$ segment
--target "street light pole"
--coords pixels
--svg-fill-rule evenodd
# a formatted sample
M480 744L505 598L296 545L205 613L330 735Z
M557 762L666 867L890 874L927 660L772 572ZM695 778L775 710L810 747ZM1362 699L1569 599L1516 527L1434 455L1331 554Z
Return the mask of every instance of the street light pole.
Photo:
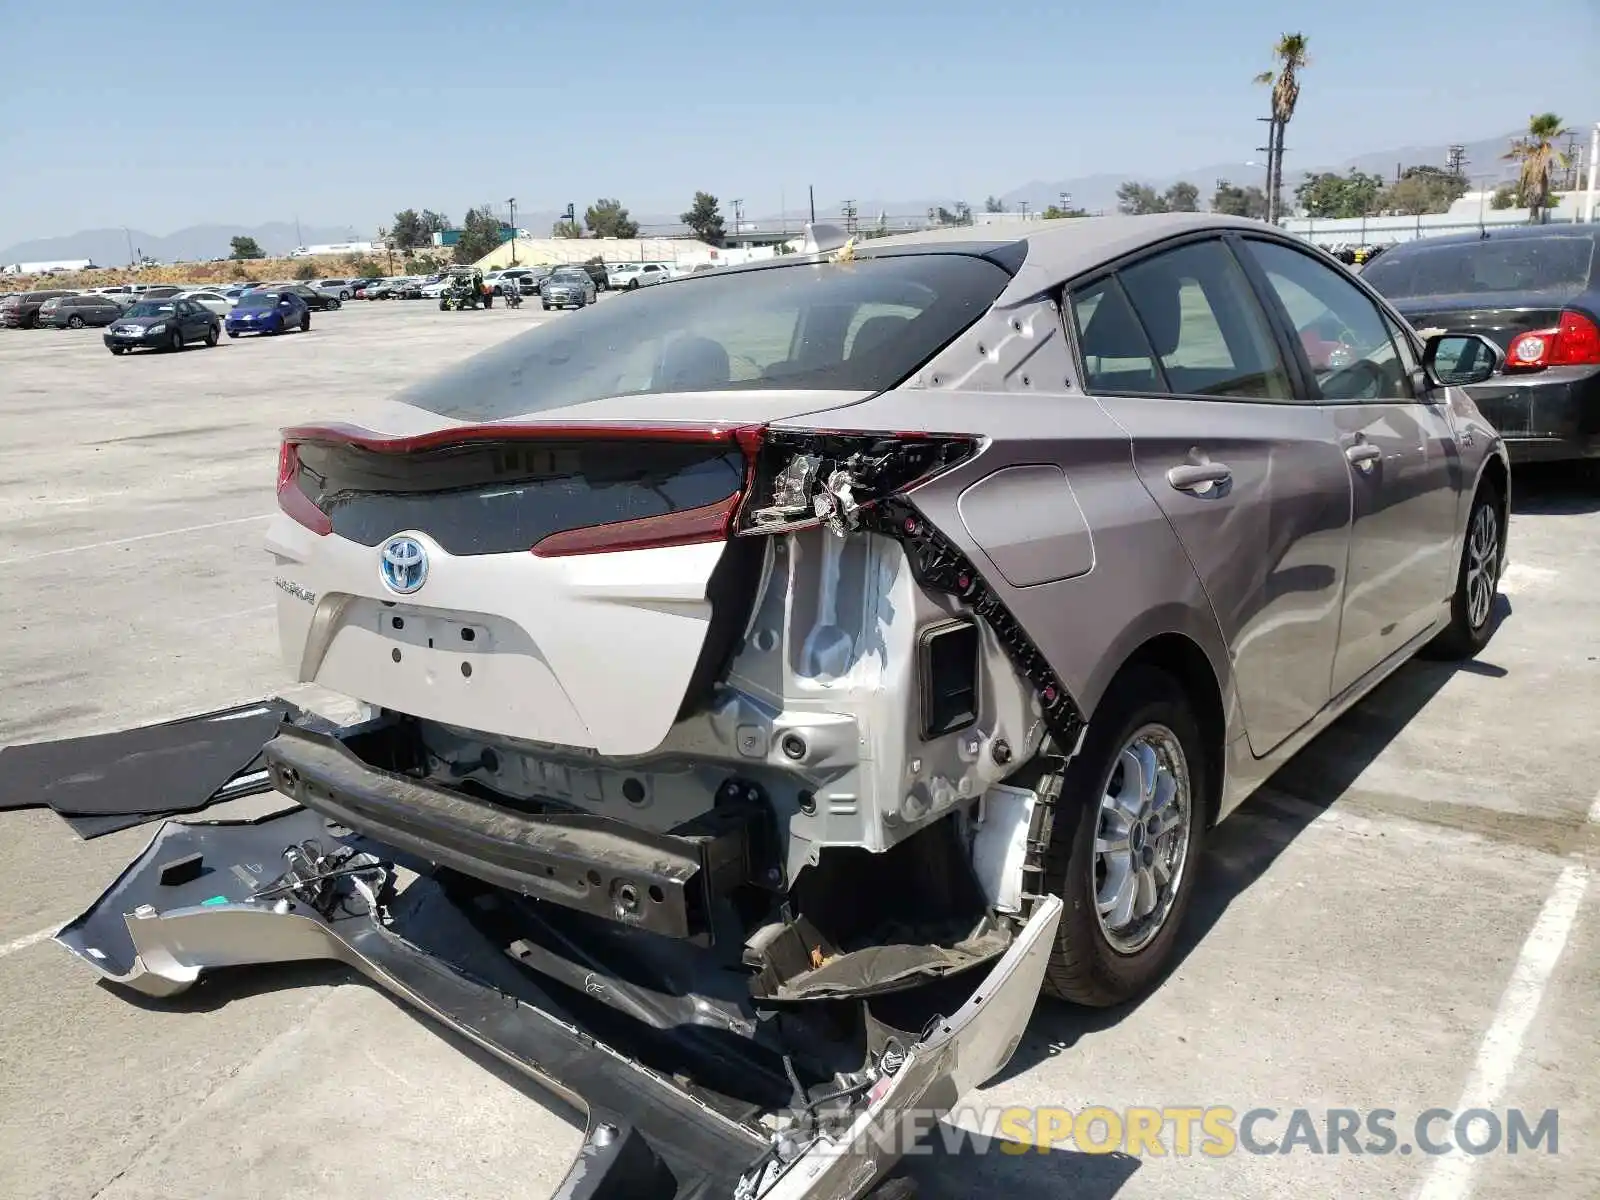
M510 215L510 223L512 230L510 266L516 266L516 251L517 229L515 219L516 201L514 197L508 200Z

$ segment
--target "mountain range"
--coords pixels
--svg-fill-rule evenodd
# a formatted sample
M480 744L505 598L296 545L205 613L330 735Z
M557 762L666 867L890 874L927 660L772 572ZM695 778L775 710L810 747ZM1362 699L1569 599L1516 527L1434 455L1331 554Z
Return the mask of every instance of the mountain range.
M131 250L164 262L211 259L228 255L232 236L252 236L269 256L285 254L297 246L363 240L365 225L299 225L292 222L275 222L250 228L220 224L192 226L164 236L119 228L94 230L24 242L0 250L0 264L87 258L99 264L113 265L128 262ZM1030 210L1039 211L1068 195L1070 205L1094 212L1115 210L1117 187L1131 179L1161 190L1182 179L1194 184L1206 202L1222 179L1238 185L1264 184L1264 168L1239 161L1172 171L1104 173L1058 180L1036 179L996 196L1011 210L1026 202ZM1392 180L1400 168L1425 164L1444 166L1450 149L1446 144L1421 144L1362 154L1340 162L1285 171L1285 197L1292 197L1295 186L1308 175L1330 170L1342 174L1354 168ZM1464 143L1466 173L1477 181L1496 183L1513 177L1516 167L1502 158L1516 134ZM856 201L857 212L865 224L882 212L892 216L918 215L934 207L964 201L981 208L984 196ZM558 216L554 211L519 213L519 224L539 236ZM679 225L677 214L632 214L647 229ZM746 217L746 224L769 224L781 219L778 214ZM840 204L818 205L818 216L837 216ZM409 197L398 197L396 207L413 202Z

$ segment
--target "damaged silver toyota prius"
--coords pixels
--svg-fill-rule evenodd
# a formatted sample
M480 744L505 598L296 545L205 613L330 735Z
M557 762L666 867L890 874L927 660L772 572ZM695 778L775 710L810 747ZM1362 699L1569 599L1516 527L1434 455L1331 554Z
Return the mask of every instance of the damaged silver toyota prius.
M1175 215L1048 222L1021 236L969 229L852 244L818 226L806 254L676 280L537 327L405 392L384 428L317 425L285 430L271 534L283 650L294 675L370 705L372 719L334 733L287 727L265 750L274 783L304 808L250 825L171 825L100 903L61 936L113 978L163 994L220 965L322 956L344 960L586 1108L590 1130L566 1193L650 1196L859 1197L879 1185L903 1149L883 1132L907 1112L938 1113L1007 1064L1040 993L1091 1006L1128 1001L1160 981L1196 882L1204 835L1300 746L1420 649L1468 657L1488 641L1505 547L1510 481L1503 444L1462 389L1495 370L1499 352L1475 335L1423 339L1354 275L1272 227L1223 217Z

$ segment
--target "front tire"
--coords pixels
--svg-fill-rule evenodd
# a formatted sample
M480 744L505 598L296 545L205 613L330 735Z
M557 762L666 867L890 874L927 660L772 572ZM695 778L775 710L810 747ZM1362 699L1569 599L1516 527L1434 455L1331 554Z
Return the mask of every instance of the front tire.
M1043 987L1053 997L1100 1008L1133 1000L1156 983L1168 966L1193 891L1208 814L1212 811L1205 743L1188 697L1172 675L1141 664L1125 670L1113 681L1093 715L1081 751L1066 767L1045 866L1046 885L1063 899L1063 912Z
M1493 633L1495 598L1504 564L1505 522L1499 489L1489 480L1480 485L1469 514L1455 590L1451 598L1450 623L1425 649L1428 657L1450 660L1470 659L1485 648Z
M181 330L174 330L171 335L169 347L172 352L182 352L185 348L185 342Z
M309 332L311 325L311 316L309 312L301 316L298 328L301 333Z

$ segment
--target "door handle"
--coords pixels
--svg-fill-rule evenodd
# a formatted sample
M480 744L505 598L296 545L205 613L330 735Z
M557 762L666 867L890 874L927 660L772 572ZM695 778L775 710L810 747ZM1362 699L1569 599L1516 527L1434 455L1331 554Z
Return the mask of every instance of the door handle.
M1186 465L1171 468L1167 473L1167 480L1174 489L1192 492L1200 492L1213 485L1222 485L1231 481L1231 469L1224 463L1211 462L1197 465Z
M1379 447L1365 442L1359 442L1347 448L1345 454L1349 462L1365 472L1370 472L1376 462L1382 458L1382 452Z

